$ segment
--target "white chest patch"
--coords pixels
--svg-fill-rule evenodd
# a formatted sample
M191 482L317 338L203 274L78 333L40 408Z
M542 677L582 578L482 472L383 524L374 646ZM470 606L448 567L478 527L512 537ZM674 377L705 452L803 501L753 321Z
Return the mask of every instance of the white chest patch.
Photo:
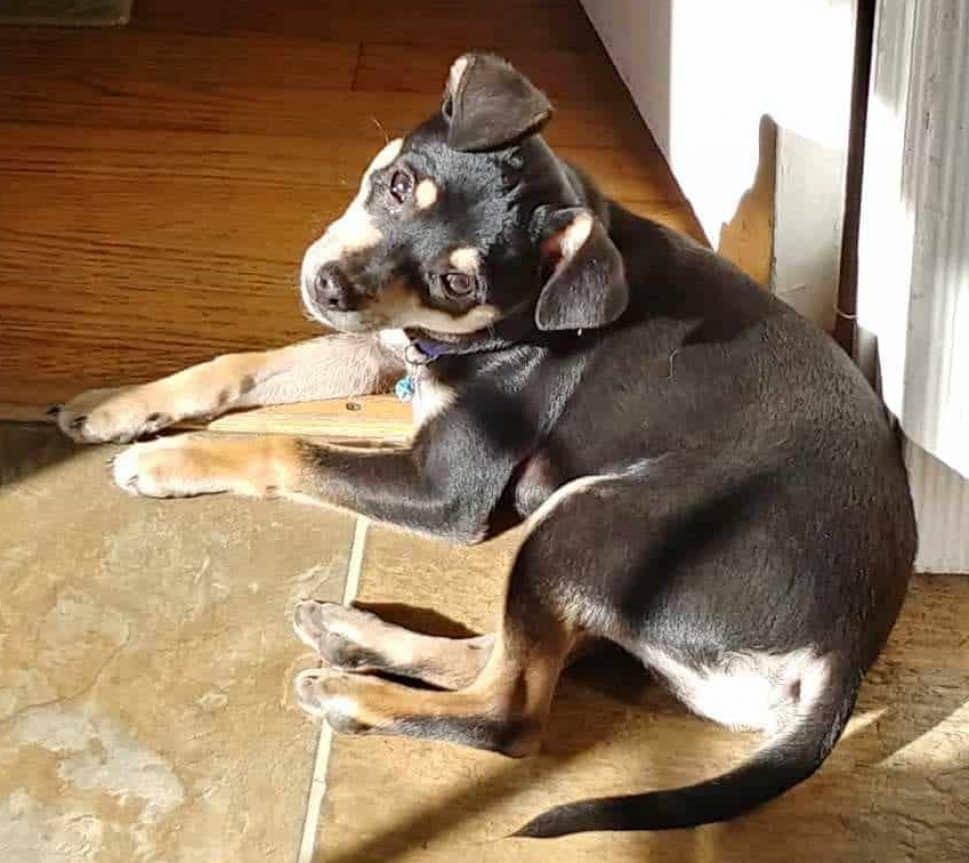
M402 329L385 329L378 332L378 340L387 348L396 352L402 357L406 348L410 344L410 340Z
M413 383L414 391L411 403L415 427L419 429L425 422L445 409L452 403L455 397L455 390L435 379L425 364L406 363L406 373ZM386 329L380 331L378 338L385 347L402 357L406 356L405 352L411 342L402 329Z
M412 400L412 409L415 426L419 429L426 422L447 408L453 401L455 397L455 390L435 379L428 371L426 366L415 366L408 364L408 373L414 382L414 396Z

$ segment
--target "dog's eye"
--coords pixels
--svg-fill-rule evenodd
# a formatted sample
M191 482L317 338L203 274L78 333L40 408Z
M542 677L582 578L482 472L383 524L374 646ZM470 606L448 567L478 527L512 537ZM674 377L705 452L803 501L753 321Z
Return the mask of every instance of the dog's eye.
M475 286L475 281L473 277L465 273L459 272L445 273L441 278L446 293L457 298L462 298L467 296L471 293Z
M391 196L399 203L404 203L409 197L413 188L413 178L406 171L400 170L396 170L392 176L389 188Z

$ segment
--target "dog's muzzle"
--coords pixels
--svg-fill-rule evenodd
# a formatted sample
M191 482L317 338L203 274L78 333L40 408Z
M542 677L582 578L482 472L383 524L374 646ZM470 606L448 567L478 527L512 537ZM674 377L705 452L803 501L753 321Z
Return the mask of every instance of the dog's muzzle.
M358 310L362 297L353 282L336 262L331 262L321 266L303 286L304 298L311 311L318 311L324 315L330 312L346 312Z

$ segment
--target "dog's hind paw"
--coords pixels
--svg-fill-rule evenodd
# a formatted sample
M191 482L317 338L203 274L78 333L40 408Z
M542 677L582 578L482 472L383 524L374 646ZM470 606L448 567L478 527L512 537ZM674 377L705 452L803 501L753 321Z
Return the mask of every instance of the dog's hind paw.
M307 600L296 605L293 616L293 625L296 635L329 666L347 671L360 672L380 670L386 663L379 654L364 644L373 637L374 631L387 627L377 616L367 611L330 602Z
M296 675L293 681L294 694L299 707L312 716L324 718L335 731L346 734L360 734L371 730L372 724L363 721L357 700L353 694L360 681L365 684L367 680L340 671L326 668L315 668L302 671Z

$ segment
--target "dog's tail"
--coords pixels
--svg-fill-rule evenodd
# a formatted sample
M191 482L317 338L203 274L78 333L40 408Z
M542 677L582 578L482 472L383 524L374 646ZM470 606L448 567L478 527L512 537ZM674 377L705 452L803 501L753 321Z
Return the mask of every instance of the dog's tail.
M512 835L516 837L550 838L585 831L623 831L686 828L730 819L775 797L812 775L826 758L839 738L851 713L861 674L832 674L807 715L802 714L747 761L726 774L691 786L636 795L585 800L555 807L538 816Z

